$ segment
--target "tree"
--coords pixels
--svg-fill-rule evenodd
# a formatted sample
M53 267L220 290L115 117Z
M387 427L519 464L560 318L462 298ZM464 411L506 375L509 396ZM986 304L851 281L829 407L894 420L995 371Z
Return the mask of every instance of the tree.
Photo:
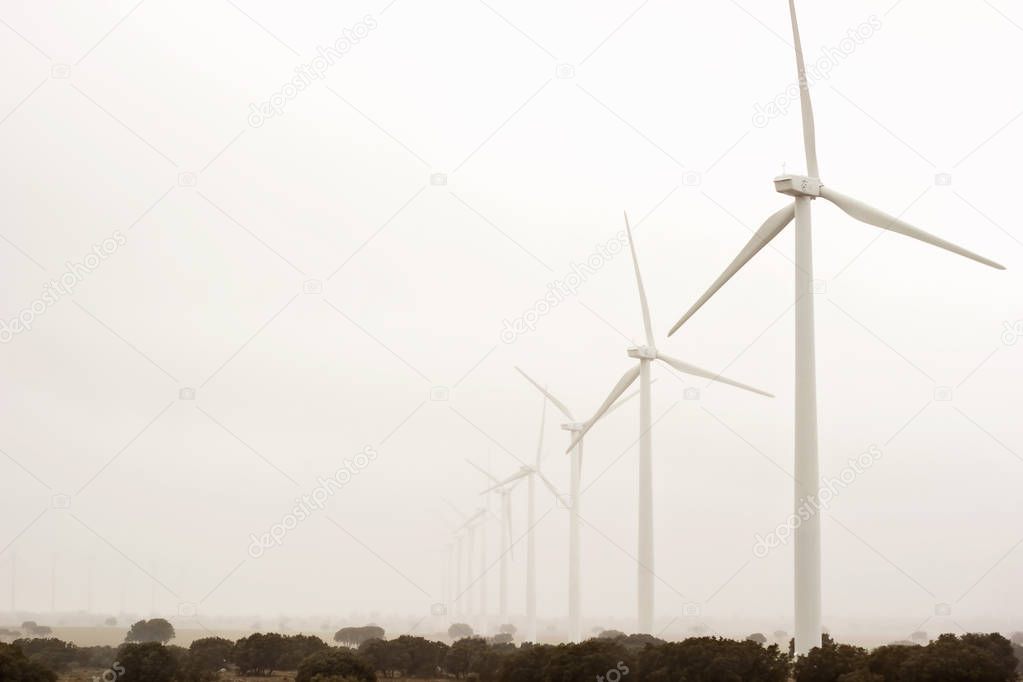
M338 630L334 636L334 641L341 643L352 648L357 648L363 643L372 639L385 639L385 629L375 625L368 625L359 627L345 627Z
M148 642L123 644L118 651L117 662L124 670L118 677L118 682L172 682L177 679L179 665L177 659L172 651L159 642L150 641Z
M34 638L30 639L18 639L13 642L29 660L39 664L53 671L60 672L67 670L70 665L75 662L78 656L77 647L72 643L53 638Z
M943 634L924 647L915 647L899 668L899 680L911 682L1007 682L1016 680L1015 668L1017 664L1010 642L997 633L987 634L965 634L961 638L951 634Z
M867 669L872 673L880 676L885 680L897 680L901 666L920 646L913 644L909 645L891 644L878 647L870 652L867 662Z
M836 682L885 682L886 678L880 675L871 672L864 668L841 675L837 678Z
M336 679L340 682L376 682L377 678L373 667L349 650L338 648L332 648L315 653L308 657L299 664L295 682L325 682Z
M195 640L190 645L185 665L185 677L190 682L205 682L216 679L219 671L227 666L235 644L227 639L219 637L208 637Z
M491 638L491 642L495 644L509 644L513 643L514 639L513 635L510 633L506 633L502 632L495 635Z
M296 634L289 636L284 636L284 650L277 667L284 670L293 670L297 668L301 661L313 654L328 648L328 644L318 637L313 635Z
M597 638L602 639L624 639L626 636L626 634L619 630L611 629L609 630L602 630L597 634Z
M447 672L461 678L471 673L480 675L484 662L487 658L488 648L486 641L482 637L466 636L456 640L446 652L443 665Z
M117 624L117 619L113 617L107 617L104 621L104 626L111 627L115 627Z
M131 626L125 638L125 642L157 642L165 644L175 637L175 631L172 625L167 620L159 618L148 620L142 620L138 621Z
M749 635L746 639L762 645L767 643L767 638L763 633L757 632Z
M496 677L497 682L535 682L546 679L545 672L549 663L554 647L543 645L528 646L524 645L504 658Z
M630 672L636 668L635 658L621 641L597 638L574 644L564 644L553 648L542 679L561 682L591 682L595 677L615 679L628 676Z
M474 631L470 625L463 623L453 623L448 629L448 635L453 640L457 640L474 636Z
M516 634L517 630L516 626L507 622L506 624L502 624L499 628L499 633L509 634L514 636Z
M867 653L865 649L851 645L837 644L829 638L819 647L815 647L807 654L796 661L794 668L794 679L798 682L834 682L841 676L865 668L867 664Z
M929 638L926 632L918 630L910 634L909 640L916 642L927 642Z
M270 676L275 669L279 669L279 663L284 655L286 648L286 644L283 636L276 633L255 633L236 641L231 654L231 659L239 668L242 673L260 676Z
M13 682L56 682L57 676L55 672L38 663L29 660L17 645L0 643L0 680L9 680Z
M784 682L788 679L789 659L775 643L766 647L752 641L739 641L713 637L689 638L680 642L670 642L654 647L648 647L638 655L638 678L650 682L663 682L678 680L712 680L754 682Z

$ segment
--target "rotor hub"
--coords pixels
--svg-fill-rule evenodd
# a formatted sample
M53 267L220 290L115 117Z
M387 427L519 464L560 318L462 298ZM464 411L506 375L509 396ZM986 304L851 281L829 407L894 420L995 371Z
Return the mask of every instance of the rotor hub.
M648 346L638 346L629 348L627 351L628 356L632 358L648 360L657 360L657 352L655 348Z
M814 178L806 176L792 175L785 175L774 178L775 190L780 193L795 197L807 197L814 198L820 196L823 185L819 178Z

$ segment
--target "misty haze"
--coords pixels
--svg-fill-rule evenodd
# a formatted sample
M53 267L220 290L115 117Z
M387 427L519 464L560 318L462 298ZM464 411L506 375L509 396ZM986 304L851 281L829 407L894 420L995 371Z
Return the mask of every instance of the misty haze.
M932 4L919 0L539 3L500 0L303 2L122 0L82 3L0 1L0 197L0 396L0 680L197 681L259 679L697 680L832 681L1017 680L1023 656L1023 436L1018 415L1023 395L1023 236L1018 205L1023 99L1009 75L1023 62L1023 10L1006 0Z

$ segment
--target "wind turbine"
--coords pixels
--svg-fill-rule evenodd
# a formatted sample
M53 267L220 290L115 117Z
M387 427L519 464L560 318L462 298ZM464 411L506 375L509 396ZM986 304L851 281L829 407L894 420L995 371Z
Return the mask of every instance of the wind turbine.
M488 512L487 508L480 508L471 515L465 513L445 498L445 502L464 522L455 528L457 561L456 576L456 593L454 598L459 612L465 616L471 616L473 611L473 566L476 526L485 517ZM466 556L463 562L463 544ZM463 589L463 584L467 580L468 584ZM465 567L465 574L461 573Z
M474 581L473 572L474 551L477 526L484 522L487 512L486 508L480 508L475 513L468 517L463 525L457 531L466 533L467 555L466 577L469 583L465 588L464 592L467 597L467 603L463 613L468 616L473 616L473 593L472 589ZM485 595L481 593L480 613L485 613Z
M501 514L500 518L501 530L501 545L499 561L499 612L502 623L507 622L508 610L507 602L509 568L508 563L509 556L513 554L513 547L511 543L511 501L510 496L514 485L504 487L491 473L467 459L468 463L482 473L491 482L496 484L480 493L485 495L491 492L497 492L500 497Z
M502 494L502 500L506 506L508 522L506 529L510 540L511 528L511 503L510 492L524 478L527 482L527 509L526 606L527 623L525 641L537 642L536 601L536 559L534 529L535 523L535 477L539 477L541 481L558 499L562 499L556 488L540 470L545 422L546 398L544 399L537 450L534 466L523 466L515 473L503 480L495 480L495 485L483 491L483 495L496 490ZM504 561L513 544L501 554ZM502 587L504 587L504 572L502 563Z
M670 331L670 337L739 270L791 222L795 221L795 488L794 501L797 513L804 501L817 498L819 488L819 472L815 357L811 215L811 201L819 197L831 202L856 220L927 243L995 268L1004 269L1002 265L919 229L899 219L824 185L819 178L814 121L796 15L794 0L789 0L789 6L800 93L803 136L808 176L784 175L774 179L775 191L794 197L794 202L770 216L727 268ZM820 519L815 514L798 526L794 533L795 573L795 652L804 655L812 648L821 645L821 596Z
M515 367L518 372L558 408L569 421L561 424L561 428L569 432L570 440L575 448L571 448L570 463L570 492L568 502L558 495L570 512L569 531L569 639L573 642L581 641L581 597L580 564L581 551L579 526L580 516L581 472L583 453L583 442L581 436L577 441L575 436L586 426L587 422L578 422L567 407L544 387L530 377L521 368ZM606 416L636 395L638 391L621 399L605 412Z
M595 414L575 436L569 452L636 379L640 378L639 483L638 545L638 588L637 592L638 632L652 635L654 614L654 556L652 482L652 463L650 365L659 360L680 372L733 386L769 397L774 397L768 393L695 366L659 352L655 347L649 308L627 214L625 221L638 289L647 345L628 348L627 355L640 361L622 376Z

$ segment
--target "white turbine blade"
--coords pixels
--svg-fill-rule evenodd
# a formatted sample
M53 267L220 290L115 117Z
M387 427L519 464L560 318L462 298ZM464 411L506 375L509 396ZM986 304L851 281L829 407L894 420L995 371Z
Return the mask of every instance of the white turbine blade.
M449 500L443 497L441 498L456 514L464 520L468 519L468 515L461 510Z
M497 482L498 479L489 472L473 462L467 458L464 460L471 466L476 469L485 476L492 480L492 481Z
M516 543L514 538L512 522L511 505L511 499L509 498L505 507L507 527L509 541L510 557L514 560L515 556L515 552L514 548Z
M522 478L528 474L529 470L523 467L514 474L501 481L497 481L494 485L481 491L480 495L489 493L504 487Z
M818 179L819 175L816 147L814 117L807 82L804 59L796 15L794 0L789 0L790 12L797 64L797 71L800 93L803 134L808 176Z
M653 347L654 343L651 320L648 303L639 266L635 247L627 215L625 213L625 221L631 254L637 282L643 317L644 328L648 346Z
M794 202L771 215L754 234L750 240L725 270L676 324L670 329L668 336L672 335L693 315L733 276L794 219L795 211Z
M553 495L567 507L568 506L567 502L562 495L556 488L554 485L542 472L537 471L535 472L541 481Z
M852 217L862 222L930 244L973 260L996 269L1005 270L1004 266L957 245L930 234L880 210L872 207L858 200L840 193L827 187L822 187L821 196L830 201Z
M541 415L541 420L537 451L535 461L535 466L539 467L542 454L542 450L544 433L547 399L545 394Z
M555 397L545 388L531 378L522 370L518 367L514 368L528 381L532 384L554 404L570 421L574 421L575 419L569 409L560 401Z
M616 410L624 404L640 393L640 391L638 390L618 400L615 404L611 406L605 414L606 416L610 414ZM657 382L657 379L653 379L649 382L652 385Z
M603 403L591 419L587 421L581 430L577 432L566 452L570 452L599 419L606 413L611 406L628 388L638 377L640 373L640 364L637 363L622 376Z
M761 390L745 384L730 379L710 371L703 369L669 356L658 353L658 359L663 361L677 370L690 375L708 379L717 382L725 384L765 396L773 398L773 394Z

